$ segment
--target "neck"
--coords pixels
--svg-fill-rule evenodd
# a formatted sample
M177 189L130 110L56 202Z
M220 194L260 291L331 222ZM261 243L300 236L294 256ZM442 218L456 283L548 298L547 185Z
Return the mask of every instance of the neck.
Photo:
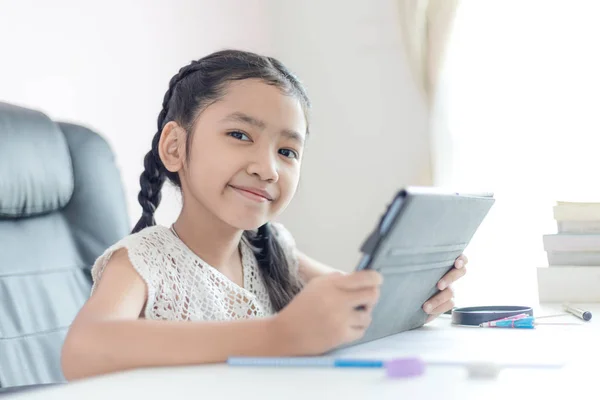
M177 234L186 245L203 260L216 269L228 268L239 260L239 245L243 231L235 228L227 224L218 218L203 206L197 203L192 206L185 202L182 211L174 224L174 228Z

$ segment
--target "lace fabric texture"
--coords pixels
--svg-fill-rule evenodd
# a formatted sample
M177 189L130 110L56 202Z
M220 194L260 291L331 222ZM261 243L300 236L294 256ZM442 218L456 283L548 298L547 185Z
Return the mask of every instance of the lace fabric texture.
M147 319L178 321L190 321L231 320L269 316L274 312L252 248L244 239L240 243L243 271L243 288L236 284L216 269L205 262L188 248L169 228L162 226L153 226L126 237L105 251L96 261L92 269L93 293L112 254L122 248L126 248L131 264L145 282L147 289L147 301L141 316ZM295 243L291 235L281 224L271 222L272 230L283 248L293 273L297 273L298 263L294 255Z

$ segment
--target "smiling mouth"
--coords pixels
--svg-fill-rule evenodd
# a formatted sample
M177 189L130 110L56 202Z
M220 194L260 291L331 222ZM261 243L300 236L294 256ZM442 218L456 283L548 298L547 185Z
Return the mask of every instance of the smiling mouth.
M238 187L231 185L227 185L241 195L249 199L254 201L263 203L264 202L269 202L273 201L272 197L267 193L263 191L251 188L242 187Z

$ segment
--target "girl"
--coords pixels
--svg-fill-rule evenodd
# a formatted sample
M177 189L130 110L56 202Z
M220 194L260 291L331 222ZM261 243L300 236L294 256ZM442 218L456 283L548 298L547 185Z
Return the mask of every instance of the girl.
M230 356L279 356L316 355L361 337L370 323L371 310L377 300L381 278L374 270L345 274L319 263L298 251L290 234L281 225L269 222L286 208L297 188L308 129L309 100L299 81L276 59L239 51L220 51L185 66L171 79L158 120L158 130L152 141L152 148L145 157L139 199L143 213L132 234L114 245L99 257L92 269L93 285L91 296L74 321L65 341L62 353L62 368L68 380L133 368L223 362ZM156 226L153 215L160 202L161 187L167 179L182 190L183 206L180 215L171 227ZM437 284L441 292L424 304L424 310L434 317L452 308L451 283L464 274L466 258L460 256L453 269Z

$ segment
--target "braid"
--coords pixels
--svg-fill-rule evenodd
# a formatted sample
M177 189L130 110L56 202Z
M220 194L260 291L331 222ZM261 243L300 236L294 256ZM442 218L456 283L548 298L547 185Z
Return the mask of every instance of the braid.
M142 215L140 219L133 229L132 233L138 232L145 228L156 224L154 214L161 201L161 190L166 179L167 172L160 158L158 147L164 125L168 122L167 118L169 114L169 105L175 89L179 82L189 75L198 71L200 66L197 61L193 61L192 63L184 67L170 80L168 89L164 97L161 111L160 111L157 122L158 129L153 138L151 149L144 158L144 170L140 176L140 183L141 189L138 195L138 201L142 208Z
M161 160L155 156L154 146L154 142L160 140L160 132L154 136L152 150L147 153L144 159L144 170L140 177L140 181L141 189L138 195L138 199L143 211L140 219L132 231L133 234L147 227L155 225L154 213L161 200L161 190L166 177L163 171L163 167Z
M264 280L269 293L269 297L275 312L278 312L286 306L301 289L301 285L295 275L290 273L288 262L283 249L277 238L273 237L273 231L268 222L260 227L255 235L249 235L247 231L245 232L246 236L255 248L255 255Z

